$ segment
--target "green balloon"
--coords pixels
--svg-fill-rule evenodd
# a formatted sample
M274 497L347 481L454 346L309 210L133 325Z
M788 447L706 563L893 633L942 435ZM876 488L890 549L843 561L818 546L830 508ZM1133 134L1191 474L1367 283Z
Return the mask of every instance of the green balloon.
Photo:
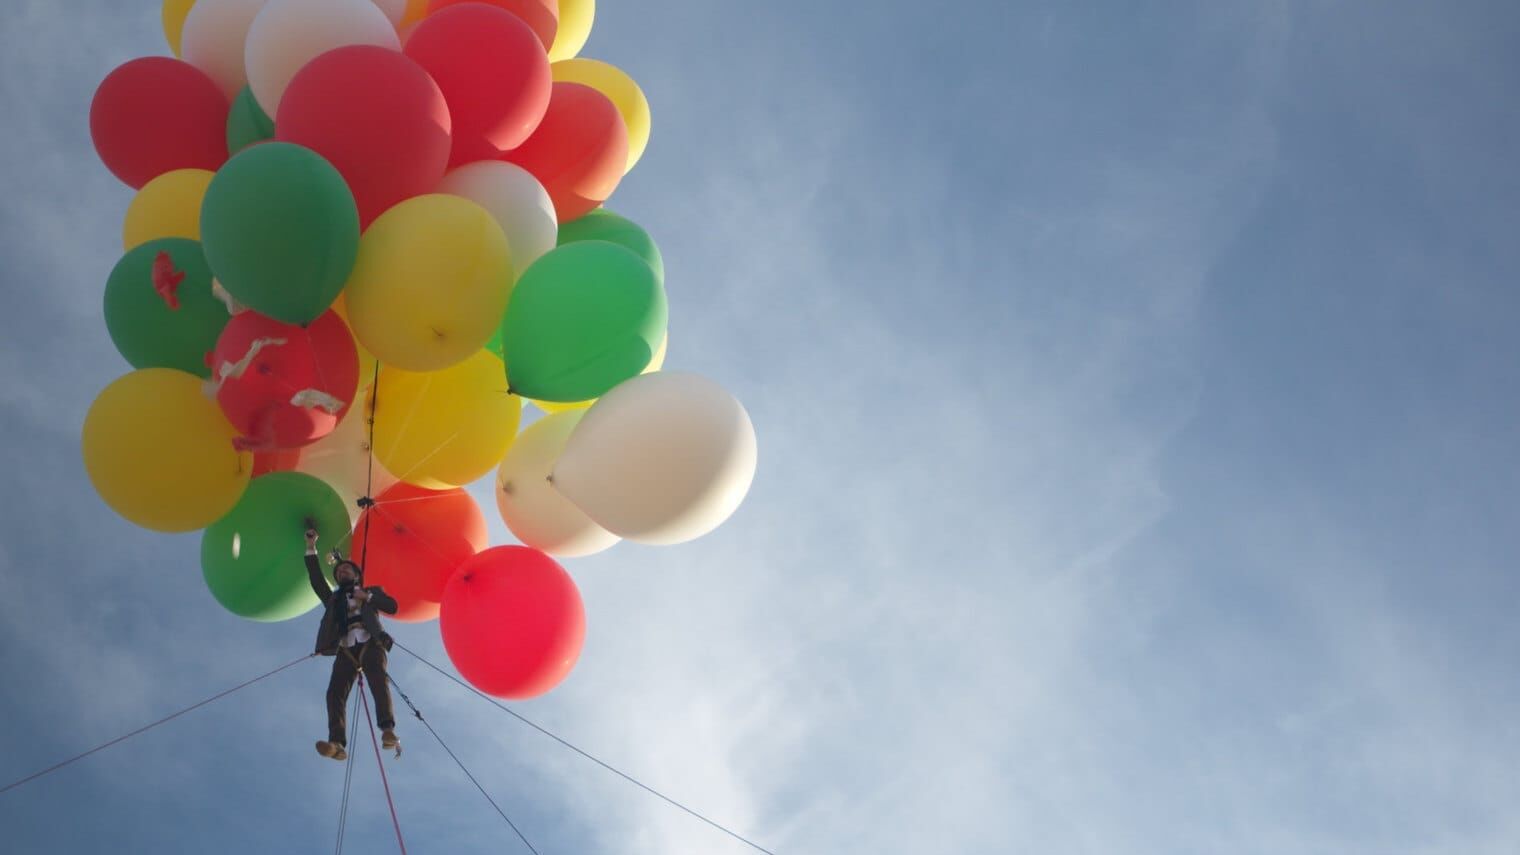
M201 212L201 241L212 272L237 301L260 313L283 322L306 325L330 308L354 267L360 231L356 204L341 174L326 160L306 147L284 142L265 142L237 153L216 173L205 195Z
M624 247L645 260L654 271L658 280L663 283L664 279L663 259L658 248L648 234L637 224L604 208L597 208L577 219L561 225L558 232L558 245L563 246L569 243L590 240L608 241Z
M224 608L241 617L268 622L287 620L305 614L319 603L310 587L304 561L305 547L304 532L313 522L321 536L319 549L324 553L332 546L344 547L350 536L350 520L344 502L328 484L310 475L293 472L275 472L253 479L234 510L205 530L201 544L201 562L204 579L213 596ZM325 575L332 572L323 561Z
M233 102L226 123L226 135L228 151L235 154L245 147L254 143L272 139L275 134L274 121L266 114L253 95L250 87L245 85Z
M222 330L230 320L226 306L211 293L212 276L198 241L181 238L167 238L150 241L127 252L112 270L104 293L104 313L108 333L121 355L135 368L173 368L207 378L211 375L204 356L213 349ZM172 293L179 307L171 310L169 302L156 291L152 272L159 252L167 253L171 267L185 275Z
M664 290L650 266L628 249L602 240L586 240L555 248L538 259L525 271L514 288L502 328L507 377L511 391L528 398L553 402L575 402L599 397L618 384L643 372L665 334L668 310Z

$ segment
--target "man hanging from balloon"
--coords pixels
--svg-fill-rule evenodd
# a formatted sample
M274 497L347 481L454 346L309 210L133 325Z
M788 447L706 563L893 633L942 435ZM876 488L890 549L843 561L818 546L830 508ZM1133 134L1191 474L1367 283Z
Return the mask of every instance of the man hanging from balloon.
M164 29L176 56L136 57L106 75L90 104L90 136L103 165L136 193L123 220L120 257L102 295L107 334L131 369L98 393L81 428L84 466L101 500L128 521L157 532L201 531L201 570L211 596L234 616L274 624L323 606L316 652L335 657L327 697L330 733L316 747L325 758L346 759L345 706L361 673L369 678L388 747L397 748L386 671L391 639L379 622L432 623L461 679L492 698L537 698L563 682L581 655L587 620L574 575L556 560L595 554L624 540L657 545L687 542L719 527L742 503L757 469L755 429L741 403L713 379L664 369L669 316L663 256L641 225L603 207L648 144L651 108L637 83L616 66L578 55L591 25L593 0L164 0ZM493 546L484 515L467 489L495 471L497 512L519 543ZM363 526L362 562L320 563L314 534L343 549ZM294 558L304 530L308 587ZM520 431L529 401L547 415Z
M378 613L396 614L398 604L378 586L363 586L362 568L351 560L339 559L334 568L337 590L330 588L321 570L316 547L318 531L307 529L305 562L312 589L325 608L317 637L315 653L335 656L326 698L329 734L327 739L316 743L316 751L323 756L337 760L347 760L345 708L352 687L361 670L368 677L384 748L399 751L386 671L387 653L394 641L380 626Z

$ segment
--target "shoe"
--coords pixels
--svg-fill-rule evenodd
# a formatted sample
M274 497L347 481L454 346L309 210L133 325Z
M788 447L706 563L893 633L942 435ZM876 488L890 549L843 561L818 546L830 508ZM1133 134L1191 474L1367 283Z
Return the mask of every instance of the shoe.
M391 750L396 749L399 745L399 740L393 730L387 729L382 732L382 747L387 750Z
M343 761L347 759L347 755L345 747L341 744L333 742L323 741L318 741L315 745L317 752L324 757L330 758L339 761Z

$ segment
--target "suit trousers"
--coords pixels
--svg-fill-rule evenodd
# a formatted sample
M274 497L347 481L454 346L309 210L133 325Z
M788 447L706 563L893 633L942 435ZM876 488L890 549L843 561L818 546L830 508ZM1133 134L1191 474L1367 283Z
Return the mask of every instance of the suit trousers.
M354 648L340 648L335 655L331 677L326 696L329 730L329 741L346 746L346 708L349 695L361 665L374 701L377 722L382 730L392 729L395 725L388 682L386 676L387 655L383 645L373 638Z

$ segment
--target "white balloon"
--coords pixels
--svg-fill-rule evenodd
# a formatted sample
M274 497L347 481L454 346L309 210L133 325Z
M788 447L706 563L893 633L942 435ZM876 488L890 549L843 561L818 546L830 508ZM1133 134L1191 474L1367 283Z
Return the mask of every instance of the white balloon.
M602 527L629 540L651 544L675 544L701 537L728 519L741 503L752 484L757 462L757 444L753 425L744 407L717 383L692 373L656 372L632 378L611 390L589 409L569 439L551 478L556 489Z
M556 556L579 557L601 552L616 544L619 538L596 524L550 485L548 478L568 439L583 415L584 411L568 411L540 419L518 436L498 469L496 497L499 513L513 534L526 545Z
M501 227L508 240L515 272L519 276L538 258L556 246L558 225L553 203L541 183L530 173L515 164L497 161L480 161L461 166L446 175L437 192L460 196L475 202L488 211Z
M368 388L360 394L333 432L314 443L301 449L295 470L324 480L344 499L352 522L356 522L361 512L356 501L365 495L366 485L373 479L370 496L377 496L399 480L375 459L370 469L368 410Z
M276 117L280 99L292 78L307 62L328 51L342 46L364 44L399 50L399 38L387 15L370 0L269 0L251 24L246 40L245 57L248 80L257 101L269 116Z
M245 66L245 41L251 25L267 0L197 0L185 19L182 38L182 59L204 72L214 80L231 101L247 82Z
M390 21L393 27L399 26L407 8L407 0L371 0L383 12Z

